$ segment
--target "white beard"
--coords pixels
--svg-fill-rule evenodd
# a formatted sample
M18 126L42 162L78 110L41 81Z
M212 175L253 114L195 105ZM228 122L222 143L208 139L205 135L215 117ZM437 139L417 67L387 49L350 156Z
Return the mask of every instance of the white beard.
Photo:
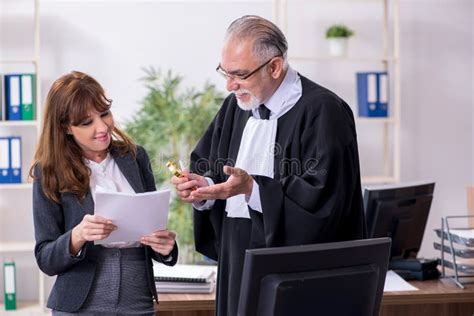
M245 93L249 95L250 96L249 100L245 102L237 98L237 103L238 105L241 109L246 111L254 109L259 107L259 106L262 102L261 100L252 94L246 89L240 89L236 91L233 93L237 96Z

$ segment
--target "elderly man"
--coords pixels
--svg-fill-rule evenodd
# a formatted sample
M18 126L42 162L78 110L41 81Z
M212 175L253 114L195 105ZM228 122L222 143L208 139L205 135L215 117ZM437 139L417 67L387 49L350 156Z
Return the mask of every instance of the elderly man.
M272 22L256 16L245 16L233 22L228 28L217 71L224 76L230 94L191 155L191 171L181 178L173 177L172 181L180 198L194 205L194 229L196 249L203 254L218 261L219 267L217 295L217 315L235 315L237 311L245 249L328 242L364 238L366 235L361 193L359 163L354 118L349 106L335 94L302 76L287 64L287 42L282 32Z

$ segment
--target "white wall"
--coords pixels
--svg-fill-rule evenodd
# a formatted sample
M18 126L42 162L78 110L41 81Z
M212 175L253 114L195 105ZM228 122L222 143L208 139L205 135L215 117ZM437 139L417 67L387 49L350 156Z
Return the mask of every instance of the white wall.
M472 133L474 112L473 107L473 1L410 1L402 1L401 11L402 23L401 45L402 93L402 180L431 179L436 181L435 195L422 246L421 254L432 257L439 254L433 250L434 233L433 228L440 226L440 217L448 215L463 215L467 213L465 187L474 182L473 169L474 162L473 150L474 138Z
M172 70L183 75L187 86L202 86L206 80L213 82L224 91L224 83L214 70L220 58L220 48L225 29L232 20L244 14L257 14L272 19L271 1L63 1L43 0L41 4L41 68L42 94L44 98L53 80L72 69L85 71L97 78L114 101L114 115L122 123L137 109L146 91L139 79L144 74L140 67L151 66ZM471 0L401 0L402 181L432 179L436 181L435 196L421 252L422 256L432 257L438 255L431 247L434 239L433 228L438 227L441 215L466 213L465 186L474 182L473 158L474 152L473 67L474 63L473 44L474 37L473 26L474 8ZM297 0L294 9L290 10L288 36L291 53L310 55L325 48L321 45L321 25L314 24L312 16L322 16L324 23L345 22L356 28L357 33L351 44L351 55L363 56L367 50L380 51L380 34L377 22L381 5L370 1L353 3L324 1L322 8ZM9 57L9 54L24 55L31 53L31 20L28 16L31 0L1 0L0 5L0 57ZM369 65L293 63L297 69L339 93L355 108L354 71L366 69ZM371 171L377 160L380 137L379 131L359 125L359 140L363 171ZM14 2L17 9L6 9Z
M248 12L248 6L255 13L269 17L270 4L262 2L238 4L223 1L219 2L175 1L96 1L81 2L45 1L42 5L42 42L41 47L44 88L45 94L52 81L62 74L73 69L85 71L96 77L105 88L114 101L114 115L121 122L137 109L145 93L143 85L139 80L144 74L142 67L154 66L165 70L170 69L184 76L187 85L202 86L207 79L222 86L222 82L214 70L219 61L221 43L227 25L235 18Z

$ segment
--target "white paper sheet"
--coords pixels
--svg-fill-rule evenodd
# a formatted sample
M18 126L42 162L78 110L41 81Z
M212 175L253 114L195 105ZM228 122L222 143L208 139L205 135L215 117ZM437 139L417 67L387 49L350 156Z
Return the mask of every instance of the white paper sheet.
M387 271L384 287L384 292L395 291L417 291L418 289L410 284L398 275L398 274L391 270Z
M142 236L149 234L156 230L164 229L167 227L170 196L170 190L164 190L151 192L134 194L129 194L117 192L96 192L95 197L95 214L111 220L119 228L114 231L105 239L99 241L95 241L95 244L108 244L116 242L138 242Z
M474 239L474 229L450 229L450 233L458 236L462 238L469 239Z

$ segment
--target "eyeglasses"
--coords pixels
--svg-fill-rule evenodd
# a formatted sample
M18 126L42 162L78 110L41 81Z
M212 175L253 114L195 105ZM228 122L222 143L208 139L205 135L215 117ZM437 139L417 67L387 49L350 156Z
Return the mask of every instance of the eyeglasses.
M269 63L275 58L280 57L282 57L282 55L278 55L271 58L267 61L258 67L254 70L247 74L242 75L236 74L231 74L222 68L220 64L216 67L216 71L221 75L227 80L228 79L242 81L246 80L256 73Z

